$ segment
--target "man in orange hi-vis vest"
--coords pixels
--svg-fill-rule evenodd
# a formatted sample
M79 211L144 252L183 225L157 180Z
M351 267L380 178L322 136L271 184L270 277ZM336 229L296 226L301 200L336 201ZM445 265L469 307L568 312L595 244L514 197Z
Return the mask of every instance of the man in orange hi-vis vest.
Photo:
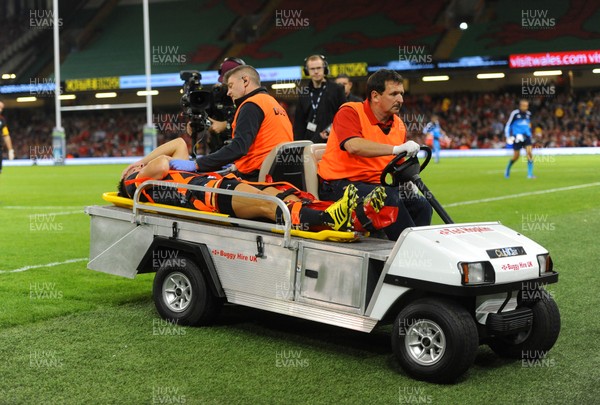
M261 165L268 153L280 143L293 141L292 125L285 110L261 85L259 74L251 65L241 65L227 72L224 77L224 82L228 88L228 96L232 97L238 107L232 123L232 142L217 151L206 156L200 157L194 161L178 160L172 163L172 167L180 170L204 172L219 170L224 166L230 163L234 163L236 167L236 175L244 180L256 182Z
M367 99L363 102L350 102L343 104L334 117L332 128L324 155L318 166L318 173L321 179L319 194L320 198L328 200L339 198L349 184L355 185L360 196L364 196L380 185L380 176L383 169L395 155L406 152L408 157L416 156L420 147L415 141L406 141L406 129L398 114L403 102L404 89L401 75L391 70L381 69L369 77L367 84ZM396 222L383 229L390 240L397 240L401 232L407 227L429 225L431 221L432 209L428 202L411 188L400 192L398 188L386 187L386 206L398 207L398 216Z

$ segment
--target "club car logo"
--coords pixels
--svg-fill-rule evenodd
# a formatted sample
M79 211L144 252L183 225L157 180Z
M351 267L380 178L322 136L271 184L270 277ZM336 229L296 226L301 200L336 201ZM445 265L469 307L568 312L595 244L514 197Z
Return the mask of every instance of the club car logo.
M526 255L524 248L519 246L520 247L510 247L485 250L490 258L500 258L516 256L522 255Z

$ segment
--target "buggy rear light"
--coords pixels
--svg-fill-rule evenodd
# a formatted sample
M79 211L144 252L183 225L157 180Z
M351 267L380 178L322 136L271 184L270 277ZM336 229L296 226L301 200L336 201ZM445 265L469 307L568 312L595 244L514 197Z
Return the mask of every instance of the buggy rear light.
M482 262L460 262L459 267L462 277L461 281L463 285L470 285L493 284L495 281L495 273L493 267L490 262L486 261Z
M541 277L544 273L545 274L553 272L553 263L551 258L549 254L542 254L537 256L537 259L539 267L539 273Z

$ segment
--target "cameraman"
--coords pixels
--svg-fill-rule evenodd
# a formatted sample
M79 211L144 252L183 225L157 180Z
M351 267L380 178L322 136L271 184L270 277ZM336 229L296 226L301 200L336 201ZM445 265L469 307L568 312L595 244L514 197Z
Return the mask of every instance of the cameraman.
M210 134L218 138L213 140L210 146L212 151L216 150L222 146L227 140L231 139L231 125L235 111L235 107L232 99L227 94L227 86L223 86L223 78L226 73L238 66L247 64L241 59L233 57L228 57L222 62L218 71L219 74L218 83L213 86L212 91L214 102L209 111L209 119L211 124L208 128Z
M171 168L177 170L207 172L218 170L230 163L235 163L237 175L247 181L257 181L260 168L265 158L272 149L282 142L291 142L293 138L292 126L286 112L261 84L259 73L250 65L241 65L229 71L223 76L228 89L228 94L238 105L232 124L232 142L215 152L203 157L199 157L195 161L177 160L171 160Z

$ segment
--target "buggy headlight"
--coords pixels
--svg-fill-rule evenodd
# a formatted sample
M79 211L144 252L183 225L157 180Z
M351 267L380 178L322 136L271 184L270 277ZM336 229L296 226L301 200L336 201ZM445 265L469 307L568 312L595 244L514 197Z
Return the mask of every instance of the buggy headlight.
M462 277L461 281L463 285L469 285L492 284L495 282L495 273L493 267L490 262L484 261L486 262L460 262L459 267Z
M549 254L542 254L537 256L537 259L539 267L539 272L540 276L544 275L544 274L553 272L553 263L551 258Z

